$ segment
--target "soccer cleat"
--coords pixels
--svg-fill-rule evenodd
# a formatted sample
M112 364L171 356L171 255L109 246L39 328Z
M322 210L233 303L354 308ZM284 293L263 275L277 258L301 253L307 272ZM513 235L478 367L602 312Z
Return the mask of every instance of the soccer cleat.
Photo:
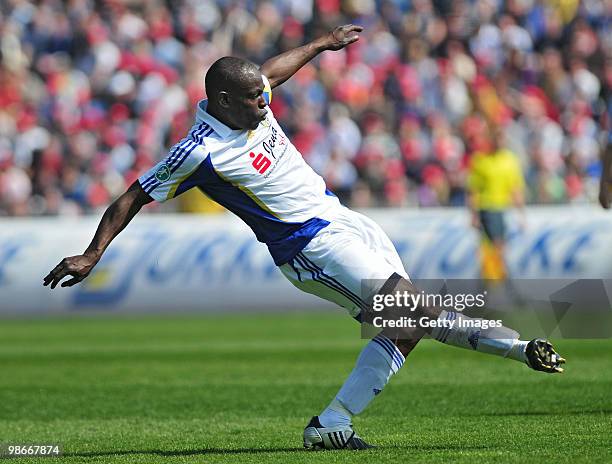
M319 421L318 416L314 416L304 430L304 448L308 450L341 449L361 450L365 449L374 448L374 446L368 444L359 437L353 429L351 425L347 426L323 427Z
M534 339L529 342L526 348L525 353L527 358L526 362L528 366L537 371L540 371L548 373L562 373L564 370L560 365L565 363L565 359L560 356L554 349L551 343L544 339Z

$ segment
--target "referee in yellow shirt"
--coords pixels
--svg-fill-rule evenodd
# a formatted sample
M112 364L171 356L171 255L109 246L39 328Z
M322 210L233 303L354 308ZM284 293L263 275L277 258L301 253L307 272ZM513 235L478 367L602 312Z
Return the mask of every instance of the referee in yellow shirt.
M483 144L483 150L473 154L470 164L468 178L469 205L472 215L473 225L479 229L482 235L481 250L482 275L483 279L506 280L507 274L504 257L505 238L506 234L505 211L513 206L523 209L525 183L519 160L513 152L498 144L502 134L497 130L498 137L487 137Z

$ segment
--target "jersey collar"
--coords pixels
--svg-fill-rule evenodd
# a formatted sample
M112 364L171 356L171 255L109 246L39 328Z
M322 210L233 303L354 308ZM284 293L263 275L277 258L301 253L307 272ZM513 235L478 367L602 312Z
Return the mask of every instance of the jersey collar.
M226 138L245 132L241 130L234 130L229 127L211 115L206 111L208 100L204 99L198 102L196 114L197 119L204 122L214 129L213 130L223 138Z

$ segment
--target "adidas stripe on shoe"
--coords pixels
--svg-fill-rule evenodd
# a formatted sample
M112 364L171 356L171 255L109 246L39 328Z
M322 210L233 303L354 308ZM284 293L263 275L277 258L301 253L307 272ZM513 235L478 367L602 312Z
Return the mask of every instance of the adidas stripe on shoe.
M314 416L304 430L304 448L310 450L337 449L342 449L361 450L375 447L368 444L358 436L351 426L324 427L320 424L318 416Z

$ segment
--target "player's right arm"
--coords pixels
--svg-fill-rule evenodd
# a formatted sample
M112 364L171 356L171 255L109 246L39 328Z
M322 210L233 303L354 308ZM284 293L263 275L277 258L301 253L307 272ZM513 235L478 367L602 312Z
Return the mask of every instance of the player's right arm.
M153 201L152 197L144 191L139 182L135 181L128 190L124 193L107 208L99 224L93 239L83 254L64 258L43 280L45 286L51 285L54 289L60 281L67 276L73 277L62 283L61 287L70 287L86 278L97 263L110 243L129 223L143 206Z
M192 132L192 136L183 139L171 148L166 157L144 174L130 186L128 190L107 208L102 218L92 241L83 254L64 258L44 279L44 285L54 288L67 276L73 277L62 283L61 287L70 287L86 278L102 256L104 252L111 242L127 225L143 206L153 201L163 202L177 196L195 186L197 184L189 181L189 176L195 171L208 153L201 144L201 136L208 135L201 124Z

